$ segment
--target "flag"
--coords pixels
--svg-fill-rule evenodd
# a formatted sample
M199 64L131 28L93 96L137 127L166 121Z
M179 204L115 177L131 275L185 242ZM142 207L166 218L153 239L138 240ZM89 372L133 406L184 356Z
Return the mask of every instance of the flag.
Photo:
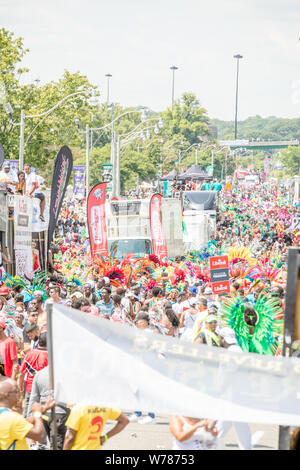
M167 251L167 247L166 240L163 230L161 218L161 204L162 196L157 193L152 196L150 203L150 222L154 254L160 258L168 257Z
M90 192L88 197L87 210L88 225L91 249L92 257L96 255L108 256L108 248L107 233L105 211L106 189L107 183L99 183L92 188Z
M58 153L55 164L54 169L52 181L49 214L48 239L48 248L52 240L58 218L70 176L72 171L73 165L73 158L71 150L67 146L63 146Z
M58 401L116 408L130 411L138 410L169 415L177 415L234 421L298 426L300 421L299 399L300 379L300 367L298 358L265 356L252 353L241 353L231 352L223 348L191 343L171 337L155 334L126 325L122 325L57 304L52 304L53 312L48 314L48 341L51 371L54 375L54 397Z

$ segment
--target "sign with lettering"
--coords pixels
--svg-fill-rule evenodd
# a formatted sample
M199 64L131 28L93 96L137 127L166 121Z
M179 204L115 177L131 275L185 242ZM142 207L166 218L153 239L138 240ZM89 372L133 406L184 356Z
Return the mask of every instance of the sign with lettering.
M209 258L210 266L210 270L218 269L222 269L229 268L229 266L228 255L225 255L221 256L211 257Z

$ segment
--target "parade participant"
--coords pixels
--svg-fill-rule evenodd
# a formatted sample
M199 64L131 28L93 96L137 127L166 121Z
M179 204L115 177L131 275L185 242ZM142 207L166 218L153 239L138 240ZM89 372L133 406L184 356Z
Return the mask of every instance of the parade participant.
M170 420L169 428L173 437L173 445L172 450L215 450L217 447L217 440L218 432L215 421L204 419L192 418L180 416L172 416Z
M66 422L67 430L66 436L64 441L63 450L100 450L107 440L118 434L128 425L129 421L125 414L120 410L94 406L87 406L78 404L73 407L69 416ZM105 424L107 420L117 421L116 425L103 436L102 432Z
M219 336L216 331L217 327L217 320L218 320L216 316L211 314L206 317L205 322L205 326L196 337L194 340L195 343L202 344L206 344L210 346L220 346L220 341Z
M91 304L95 305L97 301L97 296L92 290L91 284L87 283L84 286L84 298L86 298Z
M40 201L40 215L39 217L42 222L45 222L44 214L45 208L45 196L40 190L38 182L37 176L32 169L30 164L26 163L24 166L25 177L26 183L26 195L30 197L34 197L39 199Z
M23 330L23 354L25 354L29 351L38 347L38 338L40 331L39 327L37 324L37 320L38 314L34 311L30 312L29 319L30 320L26 325ZM36 322L30 323L34 317L35 321L36 319Z
M34 377L37 372L42 369L48 365L48 360L47 341L46 337L47 333L45 332L39 334L38 341L38 345L36 349L31 350L26 353L23 359L19 372L19 376L18 380L19 388L21 393L21 397L24 401L23 413L25 418L28 416L28 406ZM24 384L25 386L25 393L24 390Z
M10 253L7 246L5 248L5 253L2 248L2 244L0 242L0 286L1 286L7 275L3 265L4 263L8 264L12 264ZM1 292L0 295L2 295Z
M113 301L111 297L111 291L110 287L105 287L101 289L101 299L96 303L96 307L100 310L99 311L100 316L105 316L109 318L111 317L114 311L114 306Z
M14 193L15 192L15 188L18 183L18 178L16 172L12 170L12 169L9 162L4 162L2 169L0 172L0 182L6 184L7 188L10 193Z
M49 367L46 366L35 374L32 385L32 389L28 406L28 416L32 415L32 409L35 403L39 403L43 406L47 403L48 397L52 396L49 383ZM57 450L62 450L67 429L65 423L69 415L70 411L66 403L56 402L55 411L56 435L56 440ZM45 414L47 419L43 419L43 424L50 443L50 449L53 449L54 445L53 440L53 433L51 426L52 415L47 411ZM38 448L45 449L46 445L45 438L44 441Z
M26 419L23 418L22 415L15 411L19 405L19 390L16 381L11 379L3 378L0 377L0 450L29 450L26 439L31 439L35 441L42 442L44 437L44 431L42 419L43 414L54 406L55 402L49 399L44 406L38 403L34 403L32 407L32 416Z
M3 375L14 380L16 379L17 372L18 368L18 362L16 342L10 337L7 337L5 333L6 326L4 320L0 318L0 376Z
M18 171L17 177L18 175L18 182L16 185L15 193L18 195L25 196L26 192L26 185L25 172L23 171Z

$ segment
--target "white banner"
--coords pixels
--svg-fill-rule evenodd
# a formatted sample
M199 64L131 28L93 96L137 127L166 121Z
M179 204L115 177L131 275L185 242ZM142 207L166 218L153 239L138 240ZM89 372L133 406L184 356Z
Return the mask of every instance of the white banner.
M163 336L88 315L80 311L54 304L52 318L52 328L48 333L52 339L55 394L56 399L65 402L120 408L124 410L138 410L169 415L174 414L193 417L271 424L292 425L298 426L300 422L300 363L299 359L230 352L222 348L212 347L184 342L174 338Z
M32 249L24 249L20 250L16 249L15 252L15 260L16 272L16 276L20 276L23 280L24 274L26 275L30 278L32 276L33 266L32 255L33 257Z
M15 249L21 250L32 249L31 232L32 226L31 222L32 216L32 205L30 197L16 196L14 198L14 229L15 227L14 236L14 243Z

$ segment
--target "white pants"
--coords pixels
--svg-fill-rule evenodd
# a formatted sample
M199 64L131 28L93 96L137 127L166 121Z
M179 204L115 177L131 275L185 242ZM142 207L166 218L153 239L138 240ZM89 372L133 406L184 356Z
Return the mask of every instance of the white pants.
M218 439L220 439L226 435L229 429L233 426L235 430L237 439L238 445L241 450L252 450L251 437L251 432L248 423L240 422L220 421L217 423L218 435Z

